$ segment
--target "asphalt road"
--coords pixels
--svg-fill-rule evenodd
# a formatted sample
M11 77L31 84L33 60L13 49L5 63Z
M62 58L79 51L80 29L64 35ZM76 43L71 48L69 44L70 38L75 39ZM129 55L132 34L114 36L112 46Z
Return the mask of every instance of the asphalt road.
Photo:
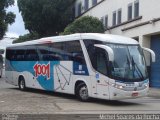
M99 118L99 115L104 114L136 114L159 114L160 112L160 99L155 97L148 97L135 99L131 99L118 101L112 101L106 100L92 99L88 102L81 102L77 100L75 96L71 95L56 93L52 92L48 92L40 90L30 89L24 92L19 90L18 87L10 85L6 83L5 84L4 78L0 79L0 114L4 115L17 114L38 114L43 116L45 114L50 115L52 119L53 117L52 118L53 113L58 115L60 119L62 119L60 115L66 115L66 116L62 118L70 118L70 120L72 120L73 116L77 118L75 119L83 119L85 118L94 120ZM82 116L81 117L82 114L86 114Z

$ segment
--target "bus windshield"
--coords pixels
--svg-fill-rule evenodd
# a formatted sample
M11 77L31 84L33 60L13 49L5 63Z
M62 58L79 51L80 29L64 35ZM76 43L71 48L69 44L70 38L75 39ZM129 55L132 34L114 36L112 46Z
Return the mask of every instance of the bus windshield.
M138 45L130 45L112 44L107 44L107 46L111 47L113 49L114 53L114 61L112 63L111 76L112 76L121 80L128 81L126 80L133 81L140 81L145 79L148 75L147 75L145 59L143 53L143 52L140 46Z

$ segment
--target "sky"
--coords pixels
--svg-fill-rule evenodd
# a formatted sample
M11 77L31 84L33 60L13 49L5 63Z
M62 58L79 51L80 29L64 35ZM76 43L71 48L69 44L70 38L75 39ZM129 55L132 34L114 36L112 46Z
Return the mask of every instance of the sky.
M7 12L11 11L16 14L15 24L14 22L13 24L8 26L8 31L6 33L5 37L8 37L3 39L4 40L0 40L0 49L4 49L7 45L12 44L12 43L14 39L8 39L11 38L17 38L21 35L23 35L29 32L26 30L25 29L23 20L21 14L20 15L19 10L17 4L17 0L15 0L15 5L11 7L10 6L7 10Z
M15 13L16 15L15 23L14 23L11 25L9 25L8 30L6 34L6 36L13 37L18 37L19 35L23 35L27 33L29 31L25 30L24 25L24 24L21 14L20 15L19 10L17 4L17 0L15 0L15 5L11 7L8 8L7 11L11 11Z

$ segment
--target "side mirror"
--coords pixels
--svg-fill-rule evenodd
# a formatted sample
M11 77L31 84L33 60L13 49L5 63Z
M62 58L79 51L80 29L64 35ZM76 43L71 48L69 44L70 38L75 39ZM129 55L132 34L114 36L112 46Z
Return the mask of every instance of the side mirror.
M146 48L142 47L143 50L149 52L151 54L152 62L155 62L156 60L155 61L156 57L154 51L148 48Z
M104 49L106 51L107 51L109 59L109 61L113 62L114 60L114 53L112 49L113 48L107 47L109 46L98 44L96 44L93 46Z

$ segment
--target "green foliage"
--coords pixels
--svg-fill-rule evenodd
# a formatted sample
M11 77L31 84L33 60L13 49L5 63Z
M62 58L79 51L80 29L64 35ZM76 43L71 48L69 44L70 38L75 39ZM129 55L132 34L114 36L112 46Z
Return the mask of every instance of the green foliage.
M19 43L27 41L34 40L39 38L39 35L36 33L30 33L22 36L18 36L20 37L12 42L14 43Z
M57 35L58 33L63 31L66 26L71 22L72 22L73 12L72 7L75 0L18 0L18 6L23 18L25 24L25 28L28 29L30 33L35 32L36 32L42 37Z
M14 0L0 0L0 41L2 39L5 34L6 30L7 32L8 24L11 24L15 22L15 16L16 18L15 14L11 13L13 12L8 12L7 14L6 9L7 8L10 6L14 5Z
M105 31L102 23L98 18L90 16L86 16L82 17L76 20L65 28L64 32L60 34L66 35L68 34L79 33L104 33L104 31Z
M7 24L13 24L11 23L15 22L15 14L11 12L8 12L6 16L5 20Z

